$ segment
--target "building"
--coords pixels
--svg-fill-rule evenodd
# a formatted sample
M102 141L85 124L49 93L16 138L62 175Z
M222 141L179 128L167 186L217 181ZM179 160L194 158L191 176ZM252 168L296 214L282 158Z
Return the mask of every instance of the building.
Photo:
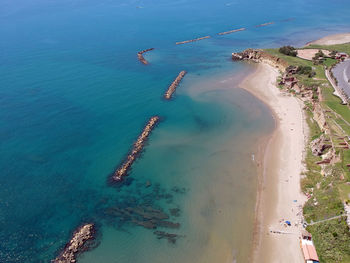
M338 53L337 53L335 57L337 59L344 59L348 57L349 56L345 53L342 52Z
M300 243L304 258L304 262L307 263L319 263L319 258L318 258L316 250L312 240L312 236L309 232L305 231L303 231L302 236Z

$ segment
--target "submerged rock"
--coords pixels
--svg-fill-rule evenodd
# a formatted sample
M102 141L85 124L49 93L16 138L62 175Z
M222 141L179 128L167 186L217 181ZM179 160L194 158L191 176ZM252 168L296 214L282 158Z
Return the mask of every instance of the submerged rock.
M180 216L180 209L178 208L172 208L170 209L169 210L171 215L176 217Z
M169 233L162 231L155 231L154 233L157 237L159 239L164 239L164 238L168 240L169 243L175 244L177 240L178 237L182 237L180 235Z

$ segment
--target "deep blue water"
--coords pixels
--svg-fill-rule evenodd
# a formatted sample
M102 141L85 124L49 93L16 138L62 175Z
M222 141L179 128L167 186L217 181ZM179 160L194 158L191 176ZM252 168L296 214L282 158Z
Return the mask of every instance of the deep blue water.
M192 1L188 0L138 1L86 0L37 1L1 0L0 6L0 262L50 262L69 239L73 229L85 222L97 222L100 246L79 258L82 262L211 262L215 259L230 262L235 258L242 262L247 259L251 236L255 200L256 180L256 167L250 160L258 139L272 131L274 124L268 108L246 92L235 88L246 73L252 69L248 66L230 61L231 52L251 47L277 47L284 44L299 45L327 34L349 31L350 4L347 0L235 1ZM172 208L179 208L180 216L171 216L169 220L182 223L179 229L160 229L181 235L175 244L170 244L165 240L158 240L152 231L133 224L107 212L114 208L146 205L168 212ZM133 167L129 177L129 185L115 188L107 184L108 177L123 159L151 115L162 115L162 121L152 134L145 151ZM188 70L188 74L171 102L163 101L162 95L180 70ZM144 56L151 63L145 67L136 59L136 52L151 47L157 48ZM175 42L212 34L211 39L190 44L177 46ZM246 26L246 31L220 37L214 34ZM275 20L274 25L258 28L255 25ZM243 239L240 231L246 231Z

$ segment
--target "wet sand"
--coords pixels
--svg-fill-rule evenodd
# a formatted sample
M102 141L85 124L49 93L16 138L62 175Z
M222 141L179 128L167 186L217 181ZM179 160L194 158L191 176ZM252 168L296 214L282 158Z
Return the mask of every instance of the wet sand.
M339 44L350 43L350 33L342 33L340 34L336 34L327 36L317 40L307 43L307 45L313 45L311 44L318 45L332 45Z
M276 128L267 143L263 156L263 164L260 172L259 185L259 191L257 199L256 214L256 225L253 258L255 262L303 262L302 253L299 246L299 238L302 227L300 223L302 214L301 207L306 199L300 189L300 175L303 169L302 163L305 146L306 125L303 114L301 101L292 96L281 92L275 85L278 72L275 68L265 64L257 64L255 72L247 77L239 86L247 90L260 99L270 107L274 115L276 122ZM287 227L282 223L286 220L291 221L292 225ZM284 234L271 233L271 231L281 232Z

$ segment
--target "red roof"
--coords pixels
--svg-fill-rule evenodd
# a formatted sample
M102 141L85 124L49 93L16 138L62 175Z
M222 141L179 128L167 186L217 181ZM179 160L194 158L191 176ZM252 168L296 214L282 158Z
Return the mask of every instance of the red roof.
M303 244L302 247L303 252L305 260L308 260L319 261L315 247L312 245L307 244Z

